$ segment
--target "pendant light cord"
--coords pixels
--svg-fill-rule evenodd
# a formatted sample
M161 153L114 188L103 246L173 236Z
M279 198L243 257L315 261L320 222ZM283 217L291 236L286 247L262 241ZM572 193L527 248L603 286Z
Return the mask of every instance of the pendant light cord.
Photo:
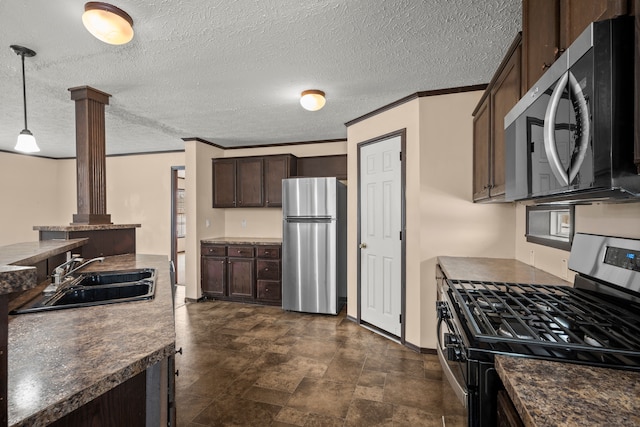
M26 93L25 73L24 58L24 53L23 53L19 56L21 56L22 64L22 69L23 91L23 95L24 117L24 125L25 123L24 129L28 129L27 122L27 114Z

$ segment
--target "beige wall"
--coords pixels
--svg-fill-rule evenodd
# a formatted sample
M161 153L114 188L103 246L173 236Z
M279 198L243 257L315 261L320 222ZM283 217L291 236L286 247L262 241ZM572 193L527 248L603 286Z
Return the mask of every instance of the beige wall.
M64 224L72 219L66 216L58 197L66 191L66 182L60 179L61 172L60 163L55 160L11 153L0 152L0 182L2 182L2 202L0 206L0 218L2 222L0 236L0 246L22 242L34 241L38 240L38 233L32 229L34 225ZM75 182L71 191L75 194Z
M137 251L141 253L170 255L171 235L170 231L171 217L171 166L184 165L186 155L182 152L171 153L110 157L106 158L107 196L107 212L114 223L139 223L143 226L136 231ZM72 214L77 213L76 196L76 159L54 160L0 152L0 173L4 182L13 184L6 186L6 194L11 203L3 203L1 208L3 223L0 245L38 240L37 232L32 231L33 225L68 225L72 220Z
M472 112L482 92L463 93L420 98L348 127L349 161L349 209L355 213L357 208L357 144L402 128L407 128L406 177L406 226L407 230L406 285L406 341L416 346L433 349L436 345L435 288L435 265L437 256L479 256L512 258L514 254L515 208L510 204L472 204ZM357 312L357 269L350 268L348 284L348 315L355 317ZM357 258L357 218L350 215L349 224L348 261L350 266L355 266Z

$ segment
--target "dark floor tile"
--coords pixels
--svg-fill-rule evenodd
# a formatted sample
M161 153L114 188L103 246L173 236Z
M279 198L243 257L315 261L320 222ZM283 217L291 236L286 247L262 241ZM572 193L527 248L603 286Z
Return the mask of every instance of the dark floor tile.
M393 405L388 403L376 402L358 399L354 399L349 408L347 416L344 425L346 427L369 427L382 426L389 427L393 426Z
M387 376L384 391L384 402L416 408L440 416L443 414L442 403L442 395L441 382L428 380L421 378L413 378L395 373L389 373Z
M260 427L269 426L282 407L279 406L228 396L224 396L223 398L215 400L194 418L193 422L209 426L253 426Z
M202 410L212 403L212 398L205 397L187 394L188 393L176 393L176 425L181 426L186 425L192 421Z
M321 414L316 414L310 413L307 417L303 426L306 427L342 427L344 424L344 419L340 418L333 417Z
M363 361L353 361L353 360L334 357L329 365L323 378L329 380L346 383L355 384L358 380L362 371Z
M345 418L356 386L332 381L309 378L304 378L289 400L287 406L295 409L299 411L330 416L340 418Z
M381 355L379 354L374 354L367 357L364 367L364 370L371 370L392 373L390 372L397 373L412 377L420 378L424 378L424 364L422 360L407 359Z
M340 344L333 342L320 340L309 338L306 336L296 342L292 347L290 353L296 355L305 356L313 359L325 361L330 361L338 350Z
M393 425L397 427L442 427L443 425L441 415L430 413L416 408L399 405L394 405L393 421ZM449 423L445 425L449 427Z
M185 391L189 394L213 398L218 396L224 392L228 386L232 384L238 375L237 373L220 369L202 376L192 384L185 388Z
M243 394L243 398L259 402L267 403L280 406L284 406L290 398L291 393L283 391L271 389L264 388L257 386L252 386Z

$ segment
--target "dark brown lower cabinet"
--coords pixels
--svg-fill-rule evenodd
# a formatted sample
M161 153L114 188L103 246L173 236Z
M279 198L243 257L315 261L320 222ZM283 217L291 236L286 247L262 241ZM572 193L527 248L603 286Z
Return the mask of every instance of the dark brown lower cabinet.
M497 427L523 427L524 425L517 411L507 393L505 390L499 390L497 398Z
M87 426L98 427L145 426L146 422L146 372L144 371L63 417L49 426L56 427L83 427Z
M8 338L8 299L6 294L2 294L0 297L0 425L5 426L7 425L8 416L7 409L7 401L8 397L7 388L8 360L7 354Z
M231 245L207 243L201 243L201 286L204 296L217 299L274 305L281 305L281 249L279 245Z

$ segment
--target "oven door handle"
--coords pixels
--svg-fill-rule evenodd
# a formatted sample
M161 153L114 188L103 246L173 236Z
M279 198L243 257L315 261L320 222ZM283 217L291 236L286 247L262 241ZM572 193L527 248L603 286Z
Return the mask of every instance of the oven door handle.
M437 325L437 338L438 336L437 354L445 376L452 389L466 410L468 407L468 391L465 385L458 383L456 378L448 363L447 358L444 352L441 340L441 325L444 319L439 319Z

